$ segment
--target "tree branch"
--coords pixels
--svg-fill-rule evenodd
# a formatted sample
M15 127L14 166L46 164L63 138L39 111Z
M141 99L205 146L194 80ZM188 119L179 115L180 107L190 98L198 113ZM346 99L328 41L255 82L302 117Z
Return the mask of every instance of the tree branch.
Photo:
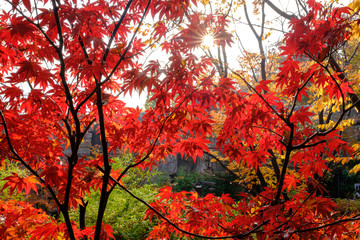
M288 14L285 12L281 10L277 7L269 0L264 0L264 2L268 4L273 10L281 16L289 20L293 19L291 18L295 18L297 17L293 14L289 15L291 14Z

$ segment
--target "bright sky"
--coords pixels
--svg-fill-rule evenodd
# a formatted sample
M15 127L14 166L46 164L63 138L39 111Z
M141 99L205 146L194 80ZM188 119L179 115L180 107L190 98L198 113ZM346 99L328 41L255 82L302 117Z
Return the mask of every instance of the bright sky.
M133 92L132 96L131 96L128 94L127 93L124 97L123 95L119 96L120 100L124 101L125 102L127 107L131 107L136 108L134 107L144 108L144 105L146 101L147 97L146 93L144 92L143 91L141 95L138 94L138 92Z

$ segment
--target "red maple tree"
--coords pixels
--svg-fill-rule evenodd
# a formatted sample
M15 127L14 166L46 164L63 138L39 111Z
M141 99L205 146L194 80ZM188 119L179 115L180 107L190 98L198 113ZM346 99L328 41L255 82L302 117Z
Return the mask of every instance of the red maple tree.
M308 1L308 12L302 17L289 16L291 32L287 33L281 51L284 59L275 79L264 78L257 84L250 83L243 73L229 68L227 63L194 53L201 46L202 38L211 26L217 46L223 50L232 44L232 35L227 28L228 20L225 15L205 17L191 10L191 5L206 4L206 1L174 0L85 1L75 0L6 0L10 10L0 13L0 60L1 100L0 104L1 130L1 165L7 159L20 163L32 174L28 177L21 177L15 174L6 178L5 187L16 193L35 191L42 185L50 193L64 219L63 224L45 218L43 213L22 202L8 202L1 206L0 219L0 237L12 239L10 228L18 219L17 224L35 239L54 239L62 237L73 239L109 239L113 228L102 221L109 196L115 187L119 187L149 207L146 217L158 219L158 224L150 234L149 239L166 239L174 235L212 239L230 239L331 238L350 235L360 216L342 216L336 213L336 203L331 199L316 194L321 185L317 178L327 171L327 160L345 154L351 156L354 150L342 139L337 128L345 116L358 102L351 98L352 103L348 105L347 96L354 96L350 83L336 67L331 54L351 36L351 22L357 16L347 8L335 8L330 11L315 1ZM195 159L209 153L210 137L215 137L211 110L221 110L224 116L223 124L216 136L215 149L219 155L258 173L260 184L258 191L239 193L241 200L236 202L226 194L215 196L211 194L201 197L195 192L173 192L171 187L163 187L154 202L150 204L137 197L120 182L130 168L150 168L169 155L180 154ZM322 87L329 98L342 103L341 111L335 123L326 129L319 129L311 119L313 113L300 102L310 86ZM145 111L138 108L127 108L117 95L145 90L152 94L153 107ZM78 152L85 135L93 126L97 126L101 137L101 155L80 157ZM96 226L86 226L83 220L87 205L84 197L91 189L101 193ZM134 156L133 162L121 171L112 171L110 154L120 149L129 152ZM154 59L143 65L139 62L149 49L160 43L169 60L165 65ZM281 160L279 164L272 162L277 184L271 185L262 177L261 168L275 157ZM70 218L69 211L81 207L79 225ZM299 60L305 58L313 60L309 68L301 70ZM187 25L175 34L170 33L171 28L176 28L181 22ZM247 89L240 88L238 81L242 82ZM70 153L65 155L63 148L69 149ZM313 183L312 188L303 186Z

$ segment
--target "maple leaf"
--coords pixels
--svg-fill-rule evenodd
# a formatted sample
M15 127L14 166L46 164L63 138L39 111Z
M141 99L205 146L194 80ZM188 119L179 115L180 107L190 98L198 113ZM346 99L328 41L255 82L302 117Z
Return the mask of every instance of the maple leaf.
M300 181L293 175L286 175L284 180L285 184L284 186L285 186L287 191L290 192L291 189L294 189L294 191L297 187L297 185Z
M32 235L30 239L39 239L51 237L53 239L58 239L62 237L64 237L65 224L63 223L58 225L53 223L54 222L49 222L51 223L47 223L42 226L40 226L30 234Z
M309 109L311 107L302 107L292 115L291 118L292 121L297 121L304 126L305 126L305 123L307 123L311 124L312 122L309 118L315 114L309 111Z
M38 181L35 176L31 175L27 177L21 177L16 173L12 173L12 176L4 177L6 178L2 179L7 181L4 185L1 191L9 187L11 196L16 189L18 193L20 193L24 190L27 196L31 192L29 191L33 190L37 193L38 193L37 188Z
M235 81L229 78L220 78L219 81L218 86L223 89L227 91L231 89L234 89L235 91L234 83L235 85Z
M11 86L7 86L1 93L5 95L5 96L9 98L10 101L12 101L17 98L18 99L23 95L23 91L22 89L15 86L16 85L11 84Z
M181 155L185 155L189 157L192 157L193 161L196 161L197 157L202 157L204 151L208 151L208 146L206 145L210 143L210 141L204 137L200 138L198 138L192 139L194 138L185 139L175 145L175 151L181 154Z
M62 178L65 176L63 168L59 166L55 165L45 169L41 172L40 177L45 177L45 185L50 185L50 186L54 184L56 186L60 186L64 179Z
M31 4L30 0L22 0L22 2L29 12L31 12Z
M168 29L164 23L165 22L160 22L158 23L157 23L155 28L154 29L154 36L152 37L157 38L158 38L164 35L165 35L165 34L168 30Z
M49 216L45 212L40 209L33 208L29 203L9 199L5 201L0 200L0 217L1 221L0 228L0 239L27 239L32 236L32 232L38 228L41 228L43 224L49 221Z
M257 92L261 93L262 91L269 92L270 90L268 86L272 81L268 80L264 80L260 82L255 88Z
M172 186L166 186L164 187L159 190L159 194L156 196L161 198L158 200L161 201L165 199L167 201L169 201L173 195L172 192Z
M39 63L35 62L27 61L22 61L18 63L19 68L17 72L10 77L10 81L15 82L23 82L27 79L31 81L29 82L34 82L36 87L38 84L44 89L46 89L48 85L52 83L52 74L48 71L42 68Z

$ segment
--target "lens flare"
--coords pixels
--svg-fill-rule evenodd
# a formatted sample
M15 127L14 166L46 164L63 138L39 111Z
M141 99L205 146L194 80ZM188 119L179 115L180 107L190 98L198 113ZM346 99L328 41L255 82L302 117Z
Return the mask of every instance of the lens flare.
M202 41L202 45L207 48L213 47L215 44L215 40L213 35L209 34L208 34L204 36Z

